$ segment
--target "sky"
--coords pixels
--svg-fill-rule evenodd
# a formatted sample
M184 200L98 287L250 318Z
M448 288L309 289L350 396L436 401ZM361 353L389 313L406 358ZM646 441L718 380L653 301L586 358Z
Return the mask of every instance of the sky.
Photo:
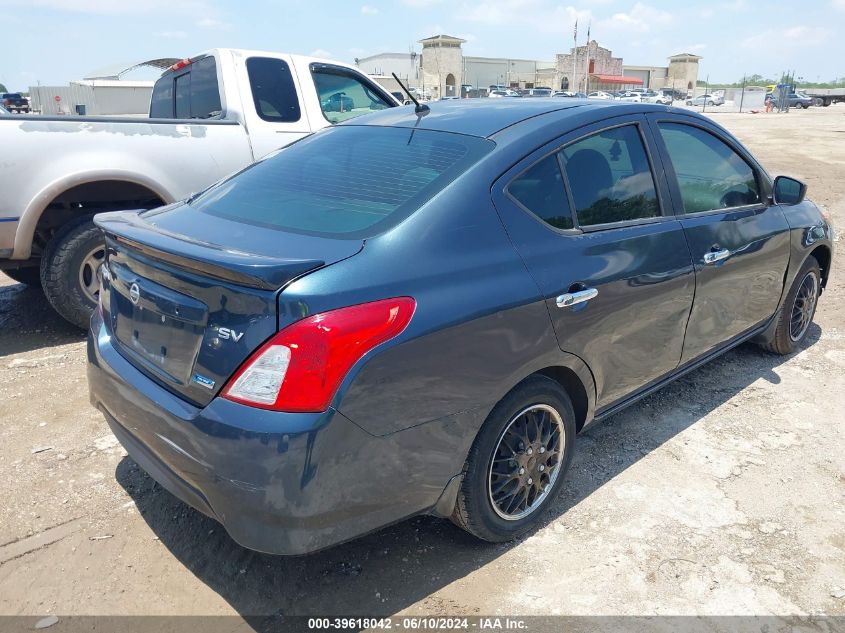
M420 50L417 39L441 33L462 37L466 55L553 60L556 52L567 52L572 45L574 25L578 19L578 42L583 45L589 23L592 38L632 65L667 65L667 56L683 52L701 54L700 78L718 82L740 81L744 73L775 77L787 69L810 82L845 77L845 0L715 0L694 2L674 0L587 0L571 3L548 0L347 0L121 0L0 0L0 31L4 48L0 61L0 81L10 90L24 90L31 85L63 85L99 69L161 57L188 57L213 47L247 48L309 54L349 62L375 53ZM146 71L126 78L155 78Z

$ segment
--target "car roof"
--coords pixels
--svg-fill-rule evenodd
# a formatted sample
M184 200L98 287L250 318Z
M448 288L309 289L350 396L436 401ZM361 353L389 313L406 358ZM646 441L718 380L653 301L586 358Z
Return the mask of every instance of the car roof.
M608 101L603 102L581 99L563 100L552 97L531 99L464 99L439 101L428 104L431 111L421 117L417 116L413 105L386 109L344 122L338 125L366 125L413 128L449 132L488 138L505 129L530 119L550 113L558 113L559 119L586 109L597 109L610 107L623 108L630 112L635 104L625 104Z

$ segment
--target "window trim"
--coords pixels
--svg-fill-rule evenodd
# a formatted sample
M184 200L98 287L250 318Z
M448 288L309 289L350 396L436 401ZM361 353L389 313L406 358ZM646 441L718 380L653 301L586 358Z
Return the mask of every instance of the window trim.
M676 218L694 218L720 214L768 208L771 197L769 186L764 187L762 175L764 171L748 153L739 147L730 139L703 123L691 118L668 118L664 116L655 116L649 120L653 122L654 135L659 146L659 150L664 158L664 169L673 198L677 198L678 202L675 206L679 207ZM755 178L759 195L761 199L757 202L749 204L687 213L684 207L680 186L673 162L667 148L660 129L660 123L670 123L689 126L699 129L720 141L741 158L751 170Z
M677 219L675 213L667 214L664 194L661 190L660 177L655 168L655 161L650 143L645 133L646 120L639 118L625 118L623 121L603 126L606 120L589 123L549 142L554 148L531 161L526 167L510 178L501 191L524 212L547 229L564 236L580 235L607 230L658 223ZM550 155L559 153L568 146L589 137L605 131L625 126L636 126L648 160L657 198L659 215L653 217L624 220L616 222L581 226L577 219L577 211L574 202L568 177L559 155L557 159L574 224L573 229L559 229L549 224L516 200L508 190L511 183L527 171ZM568 139L560 142L561 137ZM567 138L574 134L578 134L572 138ZM665 169L662 176L665 178Z
M388 103L387 107L395 107L398 105L392 95L375 82L365 75L352 69L342 66L321 62L312 62L308 65L317 100L317 106L325 120L332 125L336 125L337 123L330 121L322 106L320 95L314 76L316 70L328 70L329 72L359 80L362 85L381 96Z
M262 55L253 55L245 59L243 63L247 76L252 104L256 115L264 122L275 124L293 124L302 121L303 117L303 108L300 99L299 91L297 87L297 82L292 64L279 57L270 57ZM249 62L254 59L261 59L265 60L278 61L285 65L290 74L293 86L293 94L297 108L298 116L295 120L281 120L277 118L268 118L259 110L254 89L249 72Z

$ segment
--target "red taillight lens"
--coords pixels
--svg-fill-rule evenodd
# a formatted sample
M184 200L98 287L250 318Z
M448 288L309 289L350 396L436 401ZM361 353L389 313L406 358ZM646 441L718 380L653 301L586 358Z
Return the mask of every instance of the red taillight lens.
M416 307L415 299L408 297L399 297L339 309L314 315L295 323L280 331L255 352L230 380L222 394L227 399L256 407L280 411L297 412L319 412L327 409L339 386L351 367L364 355L375 347L401 333L409 323Z
M192 63L192 60L187 58L179 61L175 63L171 66L169 70L174 71L181 69L188 66Z

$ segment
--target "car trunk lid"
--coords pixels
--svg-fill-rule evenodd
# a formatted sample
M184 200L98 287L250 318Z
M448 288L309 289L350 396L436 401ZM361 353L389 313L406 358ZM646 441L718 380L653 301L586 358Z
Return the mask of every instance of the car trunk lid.
M97 215L94 222L105 232L107 257L103 272L102 306L104 322L119 352L144 373L170 390L201 406L208 403L251 352L278 330L277 294L287 283L304 274L354 255L362 249L363 241L324 238L256 228L227 219L201 214L183 205L178 214L125 211Z

